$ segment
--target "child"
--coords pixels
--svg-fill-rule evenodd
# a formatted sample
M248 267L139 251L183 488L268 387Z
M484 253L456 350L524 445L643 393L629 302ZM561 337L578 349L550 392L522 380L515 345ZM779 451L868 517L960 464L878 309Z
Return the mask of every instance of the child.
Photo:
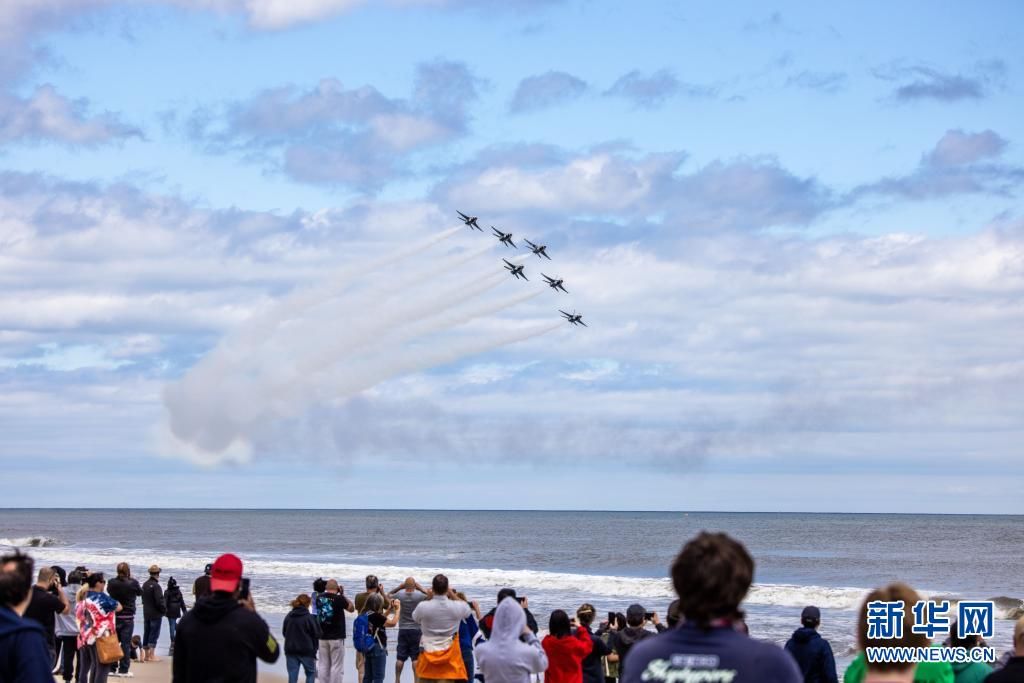
M140 635L133 635L130 642L130 659L141 662L146 661L140 659L139 653L142 648L142 640Z

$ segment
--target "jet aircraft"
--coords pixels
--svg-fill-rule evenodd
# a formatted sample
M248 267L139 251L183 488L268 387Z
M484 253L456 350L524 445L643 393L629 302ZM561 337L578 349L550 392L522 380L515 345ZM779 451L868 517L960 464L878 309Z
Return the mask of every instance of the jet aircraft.
M477 223L477 217L464 214L460 211L457 212L460 218L464 223L472 229L482 231L482 230Z
M582 320L582 315L574 313L572 314L567 313L561 310L559 311L565 318L570 324L588 326Z
M542 273L542 275L545 279L549 287L556 290L560 290L566 293L568 293L563 284L564 280L552 278Z
M539 257L543 256L549 260L551 260L550 256L546 253L546 245L537 245L528 240L524 239L525 243L531 248L532 253Z
M505 267L515 278L519 279L520 277L525 280L528 280L523 271L525 266L521 265L516 265L512 263L505 259L503 259L504 263L506 264Z
M499 241L503 243L507 246L511 246L516 249L517 247L512 240L512 233L504 233L491 226L494 233L499 239Z

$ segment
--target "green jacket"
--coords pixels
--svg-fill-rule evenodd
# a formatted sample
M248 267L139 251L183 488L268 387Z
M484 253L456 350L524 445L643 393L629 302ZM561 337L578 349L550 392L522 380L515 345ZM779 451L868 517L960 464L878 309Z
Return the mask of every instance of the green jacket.
M953 669L949 663L923 662L917 664L913 683L960 683L954 676ZM861 651L846 670L843 679L844 683L861 683L866 676L866 655ZM973 681L978 679L964 679Z
M955 677L955 683L982 683L984 680L993 670L989 665L981 662L973 662L969 663L953 663L952 666Z

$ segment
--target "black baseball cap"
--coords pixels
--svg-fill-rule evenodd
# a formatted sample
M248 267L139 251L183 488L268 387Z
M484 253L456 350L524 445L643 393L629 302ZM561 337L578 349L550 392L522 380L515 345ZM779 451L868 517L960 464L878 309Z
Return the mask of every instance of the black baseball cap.
M627 608L626 615L627 623L633 622L634 623L641 623L645 620L646 614L645 608L639 604L632 604Z
M814 606L807 606L802 610L801 617L801 622L820 622L820 610Z

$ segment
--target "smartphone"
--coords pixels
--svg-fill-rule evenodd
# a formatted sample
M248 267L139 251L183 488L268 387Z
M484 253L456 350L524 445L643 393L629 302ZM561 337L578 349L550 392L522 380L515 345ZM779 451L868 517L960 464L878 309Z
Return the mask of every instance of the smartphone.
M611 626L612 625L616 623L616 613L613 611L609 611L608 614L608 622Z
M240 600L247 600L250 595L250 579L244 576L241 580L241 589L238 598Z
M653 612L645 612L645 619L649 621L653 620L655 613Z

